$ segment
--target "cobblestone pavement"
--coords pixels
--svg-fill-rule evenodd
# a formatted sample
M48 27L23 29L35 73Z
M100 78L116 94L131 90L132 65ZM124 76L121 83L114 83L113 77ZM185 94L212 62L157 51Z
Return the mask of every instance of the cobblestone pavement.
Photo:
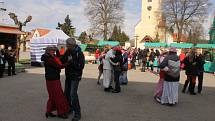
M158 78L158 76L148 72L142 73L138 70L129 71L129 82L128 86L122 86L122 93L116 94L108 93L104 92L102 87L96 85L96 79L98 74L96 65L86 65L82 82L81 80L79 91L82 110L82 121L215 121L215 77L210 74L205 74L204 81L204 88L202 93L195 96L179 93L179 104L173 107L164 106L157 103L153 100L153 94ZM46 106L47 97L47 93L44 78L44 68L30 68L24 73L20 73L16 76L1 78L0 81L0 121L61 121L61 119L56 118L46 119L44 115ZM182 74L181 83L184 83L185 76ZM62 85L64 85L64 76L62 71ZM70 118L64 121L70 121L72 116Z

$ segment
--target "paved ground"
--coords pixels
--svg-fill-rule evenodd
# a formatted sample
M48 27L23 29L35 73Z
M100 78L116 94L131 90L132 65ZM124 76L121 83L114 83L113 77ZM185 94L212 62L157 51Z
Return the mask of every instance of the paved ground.
M97 69L96 65L86 65L83 79L81 83L79 92L82 110L82 121L215 121L215 76L208 74L205 75L205 86L202 94L194 96L187 94L179 94L179 105L172 107L163 106L157 103L153 99L153 93L158 77L148 72L146 73L141 73L138 71L129 71L129 85L122 87L122 93L118 94L107 93L103 92L103 88L96 85ZM21 73L16 76L0 79L0 121L60 121L62 120L57 118L47 119L44 116L47 98L47 93L43 74L44 72L43 68L29 68L25 73ZM62 85L64 82L64 77L62 74ZM183 84L184 77L183 75L181 81ZM71 121L71 115L69 119L64 121Z

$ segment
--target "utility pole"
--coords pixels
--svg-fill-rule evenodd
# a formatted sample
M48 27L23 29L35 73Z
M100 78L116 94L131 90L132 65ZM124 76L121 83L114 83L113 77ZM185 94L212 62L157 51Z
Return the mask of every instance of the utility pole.
M140 36L137 35L133 37L135 37L136 47L135 45L136 49L138 46L137 45L138 41L137 43L138 39L138 37Z

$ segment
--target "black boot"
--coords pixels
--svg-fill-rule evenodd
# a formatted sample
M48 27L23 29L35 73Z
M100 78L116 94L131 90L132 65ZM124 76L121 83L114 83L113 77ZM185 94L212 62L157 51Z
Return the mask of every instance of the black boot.
M186 80L183 88L182 93L185 93L187 87L189 83L189 80Z
M52 113L47 113L45 114L46 118L52 117L56 117L57 116Z
M72 117L72 121L79 121L81 118L81 114L75 114L73 118Z
M191 83L190 86L191 84L190 89L190 94L192 95L196 95L195 90L194 92L195 88L195 83Z
M110 92L111 90L108 88L104 88L105 93L106 92Z

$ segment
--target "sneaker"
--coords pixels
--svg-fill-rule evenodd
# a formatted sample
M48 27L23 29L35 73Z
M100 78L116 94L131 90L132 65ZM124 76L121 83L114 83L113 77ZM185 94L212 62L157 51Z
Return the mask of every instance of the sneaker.
M159 103L161 103L161 99L159 97L155 97L155 100Z
M115 90L113 90L112 93L119 93L121 91Z
M104 88L105 93L106 92L110 92L111 91L110 88Z

